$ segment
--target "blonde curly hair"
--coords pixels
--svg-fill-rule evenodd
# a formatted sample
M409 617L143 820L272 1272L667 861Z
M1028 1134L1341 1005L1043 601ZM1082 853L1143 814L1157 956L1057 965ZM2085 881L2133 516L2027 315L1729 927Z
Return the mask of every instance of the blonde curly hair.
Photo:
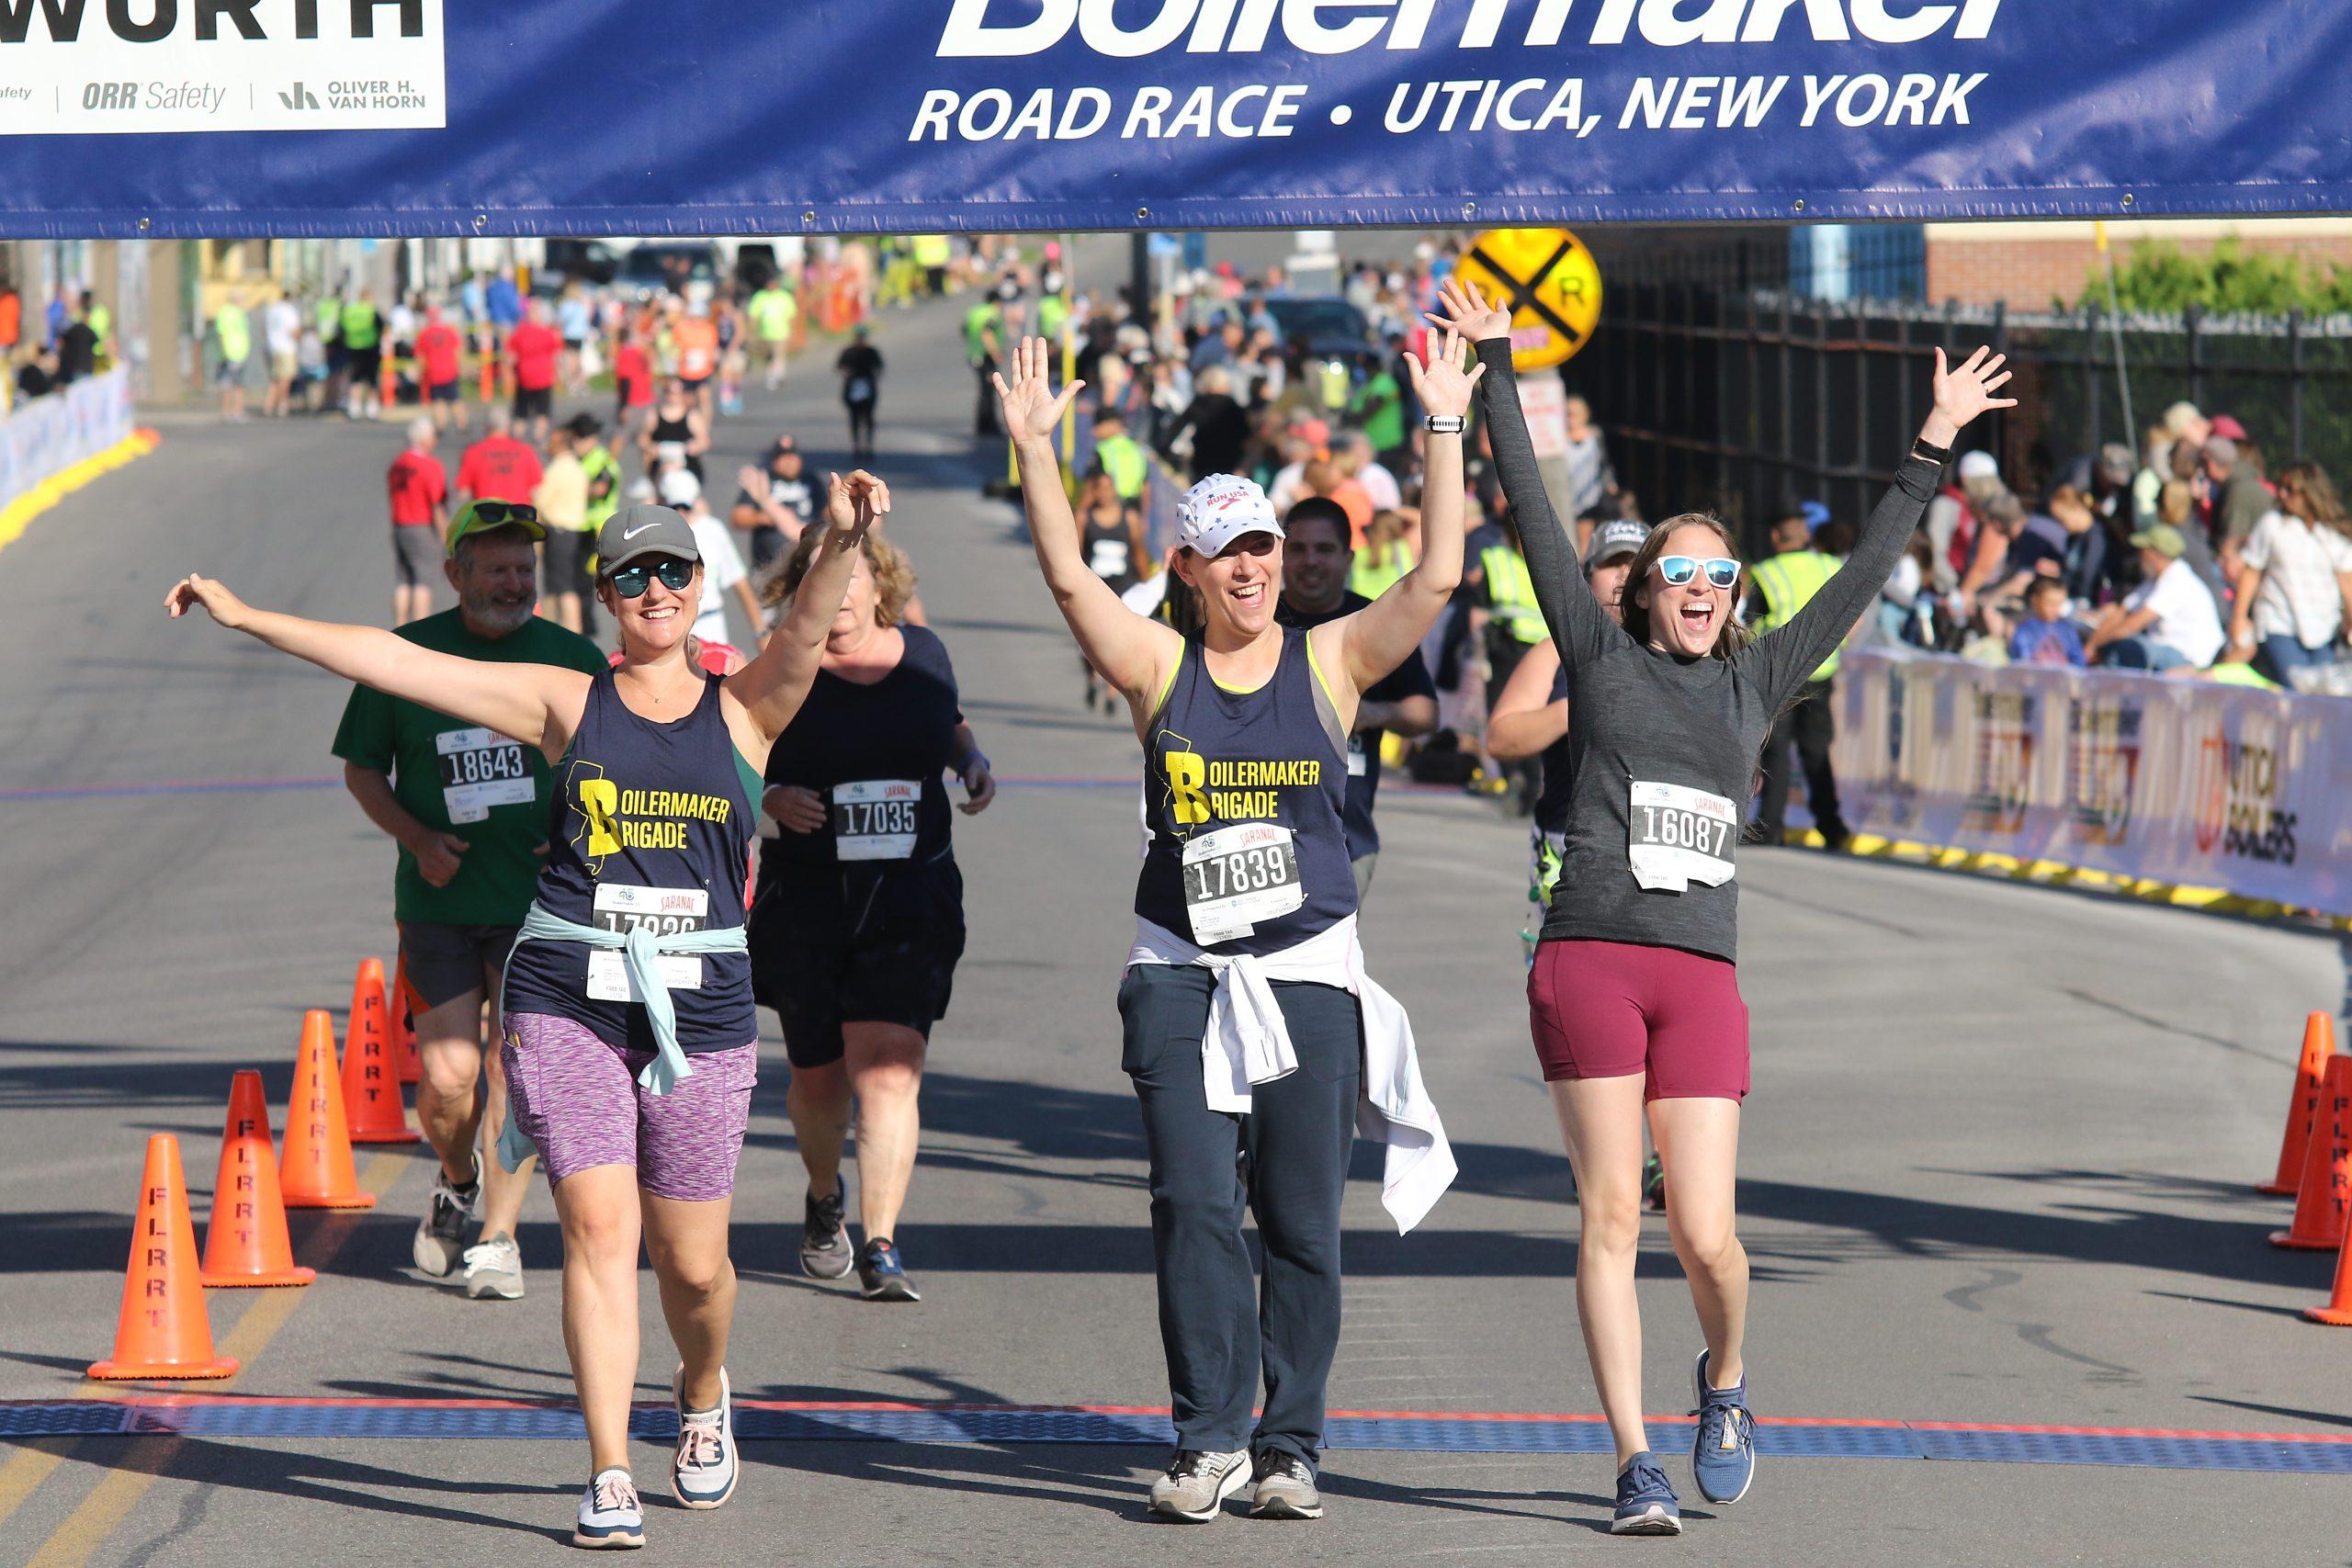
M876 585L876 617L877 626L887 628L899 625L914 594L918 579L908 557L889 543L877 526L868 530L860 548ZM758 594L763 604L775 606L790 599L805 578L826 531L820 519L807 527L796 547L761 585Z

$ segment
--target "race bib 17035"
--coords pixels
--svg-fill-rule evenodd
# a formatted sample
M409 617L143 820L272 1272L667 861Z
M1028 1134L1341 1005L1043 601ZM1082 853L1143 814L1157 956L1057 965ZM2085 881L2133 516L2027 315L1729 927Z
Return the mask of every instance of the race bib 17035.
M484 821L492 807L515 804L529 805L536 799L536 788L527 757L520 744L482 727L443 731L435 738L446 810L452 825Z
M918 836L922 786L917 781L865 781L836 785L831 791L831 818L839 861L907 860L914 853Z
M1291 829L1273 823L1243 823L1199 836L1187 842L1182 856L1186 907L1194 942L1205 946L1250 936L1260 922L1272 920L1301 908L1306 900Z
M1724 797L1685 786L1635 781L1632 784L1629 819L1629 862L1638 885L1645 890L1686 891L1692 882L1713 887L1734 878L1733 846L1739 829L1738 807Z
M658 937L704 930L708 924L708 892L704 889L684 889L600 883L594 893L592 924L600 930L623 933L645 928ZM623 953L616 950L591 949L587 975L587 994L593 999L642 1002L644 998L631 987ZM668 989L700 989L702 959L694 954L659 956L656 965Z

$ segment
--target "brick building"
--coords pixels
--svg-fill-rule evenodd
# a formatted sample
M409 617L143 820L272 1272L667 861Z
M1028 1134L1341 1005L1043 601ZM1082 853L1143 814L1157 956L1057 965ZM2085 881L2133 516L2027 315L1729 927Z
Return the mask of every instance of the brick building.
M2005 300L2016 310L2043 310L2056 302L2070 308L2102 271L2093 222L2038 220L1925 225L1925 299L1984 306ZM2142 240L2157 240L2192 254L2206 253L2223 236L2235 235L2250 253L2295 254L2324 269L2331 264L2352 265L2352 218L2109 221L2108 237L2120 261Z

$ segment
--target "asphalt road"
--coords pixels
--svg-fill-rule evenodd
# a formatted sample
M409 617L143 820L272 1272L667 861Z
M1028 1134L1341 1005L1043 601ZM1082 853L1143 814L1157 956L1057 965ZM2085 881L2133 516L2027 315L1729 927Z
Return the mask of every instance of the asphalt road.
M1750 1385L1763 1417L2352 1435L2352 1345L2293 1316L2325 1292L2328 1259L2265 1246L2284 1208L2247 1190L2269 1168L2303 1013L2342 1002L2345 956L2328 937L1904 868L1776 851L1747 857L1743 980L1756 1024L1741 1200L1756 1282ZM156 606L169 580L199 566L263 605L338 619L380 620L389 583L379 478L398 435L329 421L230 428L175 420L160 452L74 496L6 551L0 704L0 1400L67 1402L109 1342L144 1136L179 1134L202 1217L230 1070L259 1065L282 1110L302 1008L344 1006L356 959L390 951L390 851L342 792L327 748L344 688L209 624L166 624ZM881 466L976 727L1009 783L994 811L957 826L972 937L926 1086L926 1144L902 1244L925 1303L879 1309L793 1270L802 1182L784 1113L780 1049L757 1093L737 1204L736 1391L764 1400L1163 1404L1136 1120L1116 1065L1115 972L1126 942L1136 757L1125 726L1082 711L1078 665L1004 506L978 499L969 389L945 314L934 307L887 321ZM1522 829L1477 802L1393 790L1364 935L1374 968L1413 1010L1464 1174L1420 1232L1393 1235L1362 1150L1347 1203L1350 1327L1330 1392L1339 1409L1581 1414L1596 1410L1572 1310L1575 1213L1521 1001ZM1053 1563L1555 1560L1631 1551L1602 1537L1609 1461L1591 1454L1348 1449L1329 1456L1329 1517L1316 1525L1145 1529L1138 1504L1154 1448L1004 1441L978 1427L964 1440L752 1442L740 1496L718 1515L650 1508L653 1551L751 1561ZM443 1438L43 1438L0 1460L0 1560L212 1566L297 1554L322 1563L542 1559L568 1529L585 1455L572 1441ZM2340 1474L1799 1456L1767 1426L1757 1488L1733 1511L1690 1504L1681 1556L1752 1562L2343 1562L2352 1495ZM294 1219L296 1245L323 1273L305 1292L212 1292L213 1331L248 1363L226 1391L268 1401L563 1398L551 1205L536 1191L525 1216L531 1292L520 1304L472 1303L412 1272L407 1241L430 1179L424 1156L361 1154L383 1202L372 1214ZM1641 1265L1652 1409L1679 1415L1697 1333L1660 1221L1651 1220ZM822 367L720 429L719 474L787 426L828 460L844 439ZM647 1276L643 1399L662 1400L672 1360Z

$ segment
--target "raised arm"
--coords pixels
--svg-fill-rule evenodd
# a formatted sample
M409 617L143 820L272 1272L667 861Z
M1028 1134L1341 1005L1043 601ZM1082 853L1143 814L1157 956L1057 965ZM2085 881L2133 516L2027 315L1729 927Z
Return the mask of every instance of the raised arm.
M1024 337L1014 346L1010 383L1001 372L991 376L1017 457L1025 511L1036 557L1046 584L1090 666L1127 697L1140 730L1149 706L1182 654L1182 638L1168 626L1135 613L1086 565L1080 548L1080 530L1069 504L1054 444L1054 433L1082 381L1072 381L1056 397L1048 387L1049 347L1042 338Z
M1475 338L1484 375L1479 390L1497 471L1513 512L1538 604L1562 655L1571 667L1598 655L1620 632L1596 602L1579 569L1573 539L1551 505L1519 401L1510 341L1510 315L1488 308L1475 286L1459 285L1450 276L1441 291L1442 322Z
M1425 452L1423 550L1419 562L1369 605L1316 629L1318 654L1339 651L1334 665L1357 694L1377 683L1415 650L1444 609L1462 577L1464 544L1463 434L1458 430L1448 434L1429 433ZM1474 389L1485 369L1471 367L1468 344L1449 326L1426 367L1409 352L1405 356L1417 398L1430 415L1465 421Z
M758 658L725 681L726 692L737 701L769 747L788 728L812 684L824 650L828 632L846 593L865 536L878 517L890 510L889 493L885 482L861 468L847 476L829 475L828 504L823 515L824 536L795 593L786 617L766 638Z
M1539 755L1567 731L1567 701L1552 699L1551 691L1559 665L1556 645L1548 639L1529 649L1511 673L1488 716L1486 737L1487 749L1498 761L1517 761Z
M217 580L192 575L175 584L164 599L165 613L175 619L200 606L220 626L247 633L266 645L311 662L338 676L488 728L541 750L551 761L559 758L578 725L592 678L582 671L532 663L491 663L431 651L384 629L322 622L251 608Z
M1941 478L1942 461L1918 452L1923 446L1949 450L1964 426L1987 410L2015 406L2016 400L1994 395L2010 378L2003 357L1981 346L1959 367L1949 367L1941 348L1937 349L1933 405L1910 453L1898 468L1893 484L1865 523L1848 561L1787 624L1768 634L1742 656L1751 662L1768 705L1777 707L1840 643L1880 591L1909 545Z

